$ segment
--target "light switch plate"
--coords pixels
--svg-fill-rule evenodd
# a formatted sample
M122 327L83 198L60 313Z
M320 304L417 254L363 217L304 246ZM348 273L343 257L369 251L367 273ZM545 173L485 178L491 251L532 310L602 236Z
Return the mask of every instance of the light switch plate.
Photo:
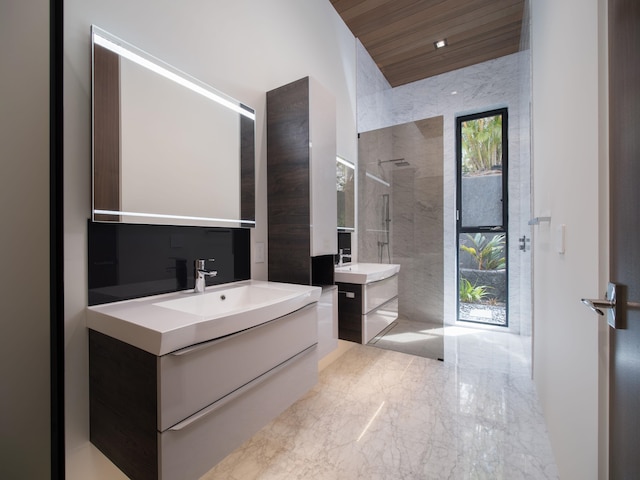
M562 224L557 227L556 236L556 249L558 254L565 254L565 242L566 228L565 224Z
M265 244L262 242L257 242L255 245L254 256L255 260L255 263L264 263L265 261Z

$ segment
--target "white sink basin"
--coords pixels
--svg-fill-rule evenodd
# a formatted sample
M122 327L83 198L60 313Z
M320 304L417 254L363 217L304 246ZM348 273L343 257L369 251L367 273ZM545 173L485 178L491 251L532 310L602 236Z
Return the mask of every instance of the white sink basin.
M153 305L199 316L207 317L211 319L261 308L290 296L298 296L298 292L281 288L275 288L258 285L244 285L197 294L190 294L188 297L154 303Z
M384 279L392 276L398 273L400 269L400 264L385 264L363 263L354 263L335 268L334 278L335 282L358 284L366 284Z
M156 355L163 355L179 349L241 331L284 316L319 300L322 289L319 287L249 280L215 287L208 287L204 293L197 294L190 291L185 291L87 307L87 323L88 327Z

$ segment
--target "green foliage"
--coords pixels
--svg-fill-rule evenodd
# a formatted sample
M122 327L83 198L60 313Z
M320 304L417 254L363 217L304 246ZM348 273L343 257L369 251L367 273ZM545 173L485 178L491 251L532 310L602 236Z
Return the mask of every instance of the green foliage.
M488 294L487 290L491 287L480 285L472 285L468 279L460 278L459 293L460 301L467 303L478 303Z
M461 132L462 138L462 160L464 173L478 173L486 171L490 171L494 167L502 165L502 115L491 116L467 121L462 124Z
M476 262L478 270L491 270L504 269L506 265L506 260L504 252L505 242L505 235L495 235L489 240L483 235L478 233L473 236L469 234L466 235L472 246L460 245L460 249L466 252L472 256Z
M349 179L348 176L349 172L347 171L347 167L337 162L336 161L337 169L337 179L336 183L337 191L344 191L347 183Z

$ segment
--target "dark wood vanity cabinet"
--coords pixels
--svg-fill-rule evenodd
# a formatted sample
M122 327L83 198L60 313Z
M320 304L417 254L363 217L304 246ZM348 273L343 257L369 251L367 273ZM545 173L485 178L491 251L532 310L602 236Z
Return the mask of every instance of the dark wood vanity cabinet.
M190 346L159 356L89 328L90 441L132 480L193 480L197 479L308 391L317 382L318 304L314 302L289 314L244 330Z
M362 317L363 285L346 283L337 283L338 289L338 304L339 320L338 325L339 339L361 343L362 339Z
M90 372L90 440L128 476L135 479L152 480L158 479L157 404L157 387L156 356L145 351L93 330L89 330Z
M340 339L366 344L372 340L398 317L398 274L389 277L364 284L338 282L338 330Z

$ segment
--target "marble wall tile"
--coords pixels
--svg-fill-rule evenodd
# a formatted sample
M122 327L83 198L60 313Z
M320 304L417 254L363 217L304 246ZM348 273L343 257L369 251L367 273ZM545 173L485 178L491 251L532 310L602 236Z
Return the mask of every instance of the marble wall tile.
M456 319L456 232L455 210L456 186L455 121L457 116L503 107L509 108L509 229L510 237L509 258L511 273L509 280L509 308L510 330L527 335L531 333L531 264L530 249L523 254L518 248L518 238L524 235L530 238L531 230L527 223L531 215L530 178L530 53L525 51L392 89L381 80L379 70L361 45L358 51L358 77L364 88L358 92L358 132L369 132L407 124L421 119L439 116L443 118L442 191L443 276L444 322L453 325ZM402 128L393 132L402 145L409 134ZM412 213L404 213L408 218Z
M392 124L393 120L391 113L391 106L392 96L387 94L391 91L391 87L382 74L371 57L358 39L356 41L356 51L357 73L356 80L358 120L358 131L362 132L379 128L381 127L377 126L383 124L387 126ZM368 125L372 126L370 129Z

